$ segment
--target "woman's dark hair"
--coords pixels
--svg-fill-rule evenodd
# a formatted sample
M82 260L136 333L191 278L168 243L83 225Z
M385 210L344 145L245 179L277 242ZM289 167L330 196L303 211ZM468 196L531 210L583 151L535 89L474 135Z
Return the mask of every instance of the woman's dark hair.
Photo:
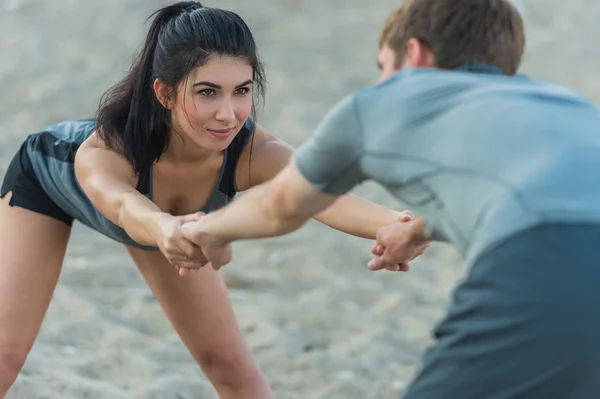
M254 105L263 100L265 80L263 67L260 61L256 44L249 28L239 15L233 12L214 8L207 8L195 1L181 1L157 10L149 18L154 17L143 46L126 76L102 96L96 118L96 131L108 147L123 154L132 165L136 174L148 169L158 160L167 148L171 126L170 112L156 98L153 87L154 80L158 78L175 91L193 69L206 63L210 57L220 56L244 57L253 68L254 90ZM256 118L256 107L253 105L252 116Z

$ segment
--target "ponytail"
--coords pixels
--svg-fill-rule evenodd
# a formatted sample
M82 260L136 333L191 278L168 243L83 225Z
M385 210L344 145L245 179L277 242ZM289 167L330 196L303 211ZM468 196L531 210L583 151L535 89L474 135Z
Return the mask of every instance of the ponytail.
M167 25L181 14L187 12L191 12L202 7L200 3L193 1L183 1L161 8L149 16L154 18L146 37L144 45L132 65L126 76L103 95L100 101L96 119L96 130L99 137L104 141L108 148L121 153L131 163L136 175L151 168L167 148L170 128L170 113L156 98L153 88L153 83L156 78L153 65L156 51L161 33Z

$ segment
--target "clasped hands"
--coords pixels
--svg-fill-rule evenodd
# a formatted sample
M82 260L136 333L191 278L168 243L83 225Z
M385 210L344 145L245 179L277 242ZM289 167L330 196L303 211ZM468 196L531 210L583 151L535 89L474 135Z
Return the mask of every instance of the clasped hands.
M183 216L165 216L161 224L157 239L158 247L166 258L178 271L181 276L196 271L210 263L213 269L217 270L229 263L232 257L230 243L220 241L202 229L202 219L205 213L200 212ZM397 271L409 271L408 263L425 252L430 244L424 233L424 219L415 217L410 211L402 211L399 216L398 221L378 230L375 243L370 250L375 257L368 264L368 269L372 271L382 270Z

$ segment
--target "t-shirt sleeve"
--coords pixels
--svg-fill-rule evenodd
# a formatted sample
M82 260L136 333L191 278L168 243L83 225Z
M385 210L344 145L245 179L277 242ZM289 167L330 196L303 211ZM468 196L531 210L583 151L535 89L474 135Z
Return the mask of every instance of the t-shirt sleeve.
M363 141L362 128L356 108L354 96L349 96L338 103L329 111L319 125L311 138L296 151L295 157L297 166L301 174L317 189L328 194L341 195L345 194L365 179L361 169L361 160L363 153Z

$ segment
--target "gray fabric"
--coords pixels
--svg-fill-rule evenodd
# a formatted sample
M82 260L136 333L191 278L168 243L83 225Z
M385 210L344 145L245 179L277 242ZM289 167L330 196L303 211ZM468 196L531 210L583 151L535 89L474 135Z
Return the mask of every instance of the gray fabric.
M360 164L364 153L365 146L362 126L356 108L356 103L353 98L347 98L335 106L328 114L316 131L314 137L305 145L300 150L297 154L297 165L304 176L318 189L329 194L345 194L366 177L362 173Z
M422 370L408 389L404 399L600 399L600 311L600 289L600 262L596 252L600 244L600 113L591 103L566 88L520 76L508 77L482 65L476 71L404 70L386 82L350 95L329 112L311 139L297 151L296 162L301 173L320 191L341 195L368 178L379 183L425 218L429 233L453 244L465 257L471 268L464 282L456 290L448 315L435 330L436 342L426 354Z
M597 287L600 280L600 264L597 253L600 243L600 225L544 225L525 231L513 237L475 262L464 282L457 287L448 314L435 330L436 343L425 355L423 366L405 394L404 399L585 399L600 398L600 311L600 292Z
M360 91L343 100L327 114L312 138L297 151L296 162L301 173L318 189L328 193L342 194L368 178L378 182L417 213L424 216L430 233L455 245L470 262L508 237L529 227L548 222L600 222L600 186L598 176L600 168L600 112L584 98L561 86L533 80L521 75L509 77L483 65L478 71L419 69L402 71L384 83Z

